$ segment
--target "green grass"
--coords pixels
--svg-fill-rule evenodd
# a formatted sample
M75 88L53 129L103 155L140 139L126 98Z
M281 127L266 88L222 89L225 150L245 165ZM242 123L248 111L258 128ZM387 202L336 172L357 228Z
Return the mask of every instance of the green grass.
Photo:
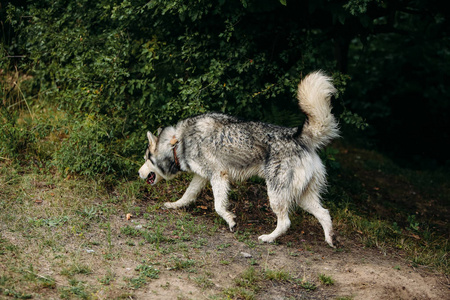
M319 274L318 279L319 277L319 279L322 284L327 286L334 285L335 281L333 280L331 276L328 276L324 274Z

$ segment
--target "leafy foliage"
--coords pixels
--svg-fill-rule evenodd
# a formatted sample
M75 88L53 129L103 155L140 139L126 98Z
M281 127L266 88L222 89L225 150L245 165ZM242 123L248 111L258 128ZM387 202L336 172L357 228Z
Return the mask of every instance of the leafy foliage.
M49 154L61 170L89 175L100 174L135 174L136 158L145 142L145 131L174 123L181 118L209 111L217 111L296 127L303 121L296 104L295 91L299 79L311 70L322 69L332 73L339 92L338 100L342 107L335 105L336 113L344 124L362 129L384 118L397 117L387 122L386 131L394 128L406 118L390 108L400 109L405 105L400 101L391 107L392 96L419 93L413 81L402 78L396 69L399 65L407 66L424 52L429 55L414 67L415 74L437 60L431 57L437 48L439 57L445 62L448 55L447 36L432 34L446 28L447 20L435 7L430 12L434 19L420 13L419 9L428 8L422 0L404 4L400 1L386 3L376 0L318 1L225 1L187 0L165 1L161 0L105 1L38 0L7 5L1 8L3 34L1 48L0 69L7 72L16 68L33 76L26 99L30 102L29 112L36 113L35 105L47 105L68 113L71 117L66 127L67 138L59 149ZM437 120L446 115L444 101L430 101L446 94L445 80L447 65L435 74L426 73L430 79L444 75L436 88L424 83L430 116ZM2 118L6 136L20 144L2 147L6 156L18 152L17 148L34 142L28 137L20 135L11 119ZM392 89L384 95L379 93L381 81ZM418 40L422 42L411 53L408 45ZM350 97L342 98L347 86L351 87ZM372 127L369 132L375 135L383 132ZM3 102L10 96L2 89ZM405 37L398 43L397 37ZM441 120L439 126L447 124Z

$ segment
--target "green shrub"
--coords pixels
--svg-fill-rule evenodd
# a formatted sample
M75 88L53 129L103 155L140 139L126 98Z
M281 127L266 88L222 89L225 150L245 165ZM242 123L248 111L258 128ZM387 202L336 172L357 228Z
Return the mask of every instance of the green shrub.
M22 61L33 75L32 89L42 96L39 101L68 113L71 117L67 124L67 137L52 157L55 165L64 173L73 172L85 175L121 176L136 173L136 157L140 156L145 142L145 131L175 123L180 119L209 111L217 111L297 127L303 120L295 98L298 80L310 70L319 69L334 70L333 57L316 54L333 46L327 37L320 43L313 42L326 36L326 32L307 30L281 1L220 1L214 4L207 0L149 1L91 1L43 0L29 3L24 7L9 5L7 11L8 24L15 30L15 39L2 50L22 52L26 54ZM348 78L336 72L334 76L341 94ZM20 136L16 148L29 143L26 136ZM353 115L346 114L346 119L352 119Z

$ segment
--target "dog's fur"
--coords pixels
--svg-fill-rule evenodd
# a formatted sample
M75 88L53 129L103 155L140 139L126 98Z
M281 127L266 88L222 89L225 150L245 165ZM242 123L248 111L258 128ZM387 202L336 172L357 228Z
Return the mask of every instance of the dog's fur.
M289 211L296 204L315 216L323 227L326 242L333 247L332 236L332 222L328 211L321 206L320 195L326 184L326 170L316 151L338 135L337 123L331 112L330 98L336 91L329 78L319 71L310 74L301 81L298 88L299 106L308 118L303 126L298 128L287 128L258 122L246 121L227 115L216 113L208 113L180 121L177 125L164 128L157 137L148 131L149 144L145 156L145 162L139 171L139 176L151 184L156 184L161 178L169 180L182 171L194 173L193 179L182 198L175 202L163 204L168 208L179 208L194 202L204 186L210 181L213 190L215 210L228 224L231 231L235 229L235 215L228 210L229 203L227 197L231 180L243 180L255 175L263 177L266 181L270 205L277 217L277 227L271 234L259 236L259 241L272 242L279 236L287 231L290 226Z

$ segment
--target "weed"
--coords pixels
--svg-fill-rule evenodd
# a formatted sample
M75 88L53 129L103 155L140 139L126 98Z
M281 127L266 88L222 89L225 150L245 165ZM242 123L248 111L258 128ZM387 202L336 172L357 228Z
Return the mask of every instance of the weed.
M104 285L108 285L114 280L115 276L115 275L111 269L107 271L107 272L103 277L98 279L99 282Z
M223 293L227 298L228 299L237 299L250 300L254 300L255 298L255 294L253 291L240 287L235 288L233 287L234 288L229 288L225 289Z
M314 283L304 280L305 281L301 281L300 284L301 287L309 291L313 291L317 289L317 287Z
M271 270L266 270L265 273L265 277L266 279L274 281L274 280L279 281L290 281L292 280L292 276L288 272L281 270L277 271Z
M202 276L196 277L195 276L194 280L198 286L205 290L206 289L211 288L215 286L214 284L209 277L210 276L203 275Z
M159 270L149 265L142 264L142 265L137 266L135 270L138 271L139 271L140 275L148 278L155 279L159 278Z
M89 266L83 265L77 263L73 263L72 265L66 268L65 268L61 271L61 275L64 275L70 277L76 274L91 274L92 272L91 268Z
M225 244L221 244L216 247L218 250L222 250L227 248L231 246L229 243L223 243Z
M140 236L142 235L142 231L131 226L127 225L128 226L123 227L120 229L121 233L127 236L135 237Z
M192 259L183 259L176 257L172 257L171 259L172 265L171 270L180 270L191 269L190 271L192 271L191 267L192 268L195 265L196 261Z
M252 238L252 234L250 231L244 230L246 231L237 231L235 234L236 239L240 242L242 242L246 244L249 248L254 248L258 245L257 244Z
M89 294L85 291L86 287L84 283L80 281L75 280L71 279L73 280L69 280L70 287L62 287L60 290L60 297L63 299L72 299L71 294L77 296L82 299L87 299L89 298Z
M159 277L159 270L149 265L145 264L141 264L135 268L136 271L140 271L138 277L133 278L129 278L126 280L130 283L129 284L132 289L138 289L143 286L147 283L147 278L154 279L160 278Z
M407 219L407 220L409 224L409 228L414 231L418 231L419 229L419 225L420 225L418 221L416 219L416 215L409 215Z
M0 292L3 292L3 295L15 298L16 299L31 299L34 297L30 294L27 294L19 292L13 289L3 289L3 291L0 287Z
M319 276L318 276L321 283L327 286L334 285L334 281L331 276L328 276L324 274L319 274Z
M64 224L68 221L69 218L67 216L63 216L63 217L52 218L42 219L34 219L30 218L29 220L29 224L35 227L43 227L41 226L55 227Z
M194 248L200 248L207 245L208 242L207 239L203 238L199 238L201 239L196 240L192 246Z
M78 211L79 214L83 217L89 220L92 220L98 217L98 211L96 207L94 206L88 206L90 207L85 207L82 211Z
M243 272L240 277L236 278L235 282L237 286L253 290L254 291L258 291L260 288L258 284L258 282L262 279L261 275L254 267L250 267Z
M147 281L145 277L139 276L140 277L133 278L129 278L128 281L130 285L130 287L134 289L138 289L143 286L147 283Z

